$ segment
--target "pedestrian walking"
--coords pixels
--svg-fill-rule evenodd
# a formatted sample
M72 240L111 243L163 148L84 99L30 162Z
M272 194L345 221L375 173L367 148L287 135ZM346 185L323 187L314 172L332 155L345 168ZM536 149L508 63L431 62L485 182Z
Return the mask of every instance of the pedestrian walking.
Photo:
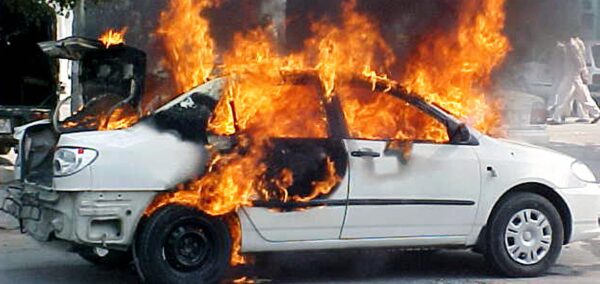
M589 71L586 64L585 57L585 48L584 44L579 38L573 37L568 42L559 44L560 55L564 55L564 74L558 86L555 96L554 103L552 109L553 114L549 124L559 124L564 123L564 117L569 116L572 111L572 107L574 102L579 106L581 111L578 112L579 117L578 121L582 121L594 123L600 121L600 109L593 99L586 84ZM562 48L564 45L564 54Z
M600 118L600 109L592 97L588 87L589 70L586 63L585 56L585 46L582 40L577 37L572 38L570 43L577 57L577 63L580 70L580 76L574 81L574 90L573 99L578 106L579 109L578 114L580 122L587 122L596 123Z
M573 63L571 59L569 61L567 44L558 41L553 52L552 61L552 66L554 81L559 83L556 85L555 92L550 104L549 112L552 113L551 120L547 123L552 124L559 124L563 123L567 106L572 102L569 98L574 87L572 78L573 68Z

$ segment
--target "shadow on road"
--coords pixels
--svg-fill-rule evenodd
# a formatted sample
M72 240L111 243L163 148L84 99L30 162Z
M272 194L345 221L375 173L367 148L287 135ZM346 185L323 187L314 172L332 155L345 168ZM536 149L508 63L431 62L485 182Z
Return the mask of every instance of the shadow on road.
M405 281L415 281L421 279L437 278L446 280L459 279L481 278L493 279L497 278L488 268L482 256L468 251L445 250L433 251L410 251L373 249L373 250L336 251L324 252L292 252L256 255L253 264L231 270L231 279L238 277L245 276L251 279L270 281L274 283L315 283L344 282L353 281L359 283L374 281L384 281L388 279L401 279Z

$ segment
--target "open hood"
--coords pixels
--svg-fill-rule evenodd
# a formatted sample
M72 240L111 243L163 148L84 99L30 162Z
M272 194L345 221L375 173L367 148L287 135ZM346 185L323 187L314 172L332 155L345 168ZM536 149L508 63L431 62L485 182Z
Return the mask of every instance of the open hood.
M37 43L43 51L51 57L56 58L74 60L81 60L85 55L91 51L96 51L100 50L105 49L103 45L100 41L96 40L79 37L70 37L55 41L49 41Z
M136 48L122 44L113 45L107 48L100 41L81 37L69 37L64 39L39 43L40 48L51 57L78 61L78 85L75 93L82 98L84 105L93 99L107 94L119 96L135 107L138 107L143 93L146 67L146 53Z

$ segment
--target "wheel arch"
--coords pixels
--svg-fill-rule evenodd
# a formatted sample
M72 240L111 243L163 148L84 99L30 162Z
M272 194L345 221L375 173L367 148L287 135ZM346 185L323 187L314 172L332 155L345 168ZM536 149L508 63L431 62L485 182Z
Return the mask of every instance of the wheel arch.
M572 231L572 216L569 207L563 198L550 186L536 182L529 182L514 186L503 194L495 203L487 218L486 227L495 212L497 211L498 207L508 196L517 192L525 192L537 194L549 200L557 210L561 218L564 229L564 245L570 242ZM485 228L481 230L478 240L478 247L485 239L484 237L486 229Z

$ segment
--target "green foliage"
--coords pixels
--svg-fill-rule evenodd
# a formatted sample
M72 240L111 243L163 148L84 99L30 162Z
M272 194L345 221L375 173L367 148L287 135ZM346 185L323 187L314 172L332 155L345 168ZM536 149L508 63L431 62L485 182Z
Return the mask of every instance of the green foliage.
M3 0L2 6L11 14L24 15L21 25L28 26L40 26L42 23L56 12L61 13L65 13L68 9L73 7L76 4L77 0Z
M56 13L63 15L76 6L80 0L0 0L0 9L5 8L11 13L16 14L26 15L26 20L24 25L33 25L38 26L44 21L41 19L46 19L50 16ZM90 0L94 3L110 1L111 0Z

